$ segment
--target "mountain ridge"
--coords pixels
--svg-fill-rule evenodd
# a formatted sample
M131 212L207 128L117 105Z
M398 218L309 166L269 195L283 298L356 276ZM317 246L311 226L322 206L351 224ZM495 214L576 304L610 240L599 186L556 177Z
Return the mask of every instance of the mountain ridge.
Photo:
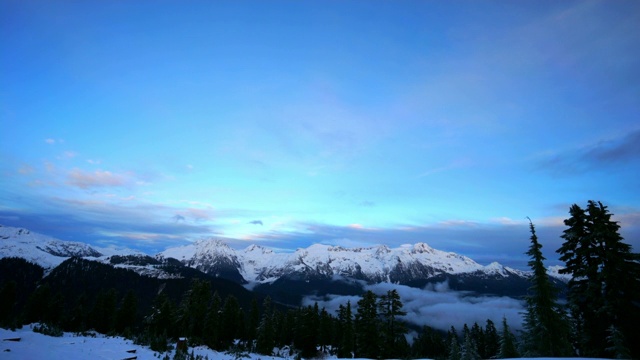
M314 244L305 248L299 248L290 253L275 252L271 249L260 245L253 244L239 250L234 249L220 239L202 239L186 245L171 248L154 255L150 255L128 249L117 250L94 247L85 243L61 240L24 229L0 225L0 257L22 257L50 270L71 256L84 257L122 267L127 267L149 276L161 276L151 270L152 258L160 262L173 258L188 266L213 276L225 278L240 283L271 283L282 277L292 277L306 279L345 277L372 282L406 283L445 274L484 274L488 276L509 276L528 277L528 272L510 268L493 261L490 265L481 265L467 256L435 249L425 243L407 244L392 248L386 245L350 248L321 244ZM562 267L554 266L548 268L549 275L564 282L568 281L568 277L557 272ZM139 257L139 261L123 261L113 256Z
M434 249L425 243L407 244L394 248L383 245L368 247L349 248L320 244L314 244L306 248L299 248L291 253L275 253L270 249L257 245L252 245L240 250L234 250L219 239L199 240L189 245L168 249L158 254L157 257L175 258L190 266L213 275L217 271L233 272L247 282L270 283L284 276L296 275L305 278L330 278L334 276L342 276L370 282L381 282L404 283L420 278L427 278L442 274L457 274L483 272L488 275L507 276L511 275L526 276L527 272L506 267L496 262L484 266L463 255Z

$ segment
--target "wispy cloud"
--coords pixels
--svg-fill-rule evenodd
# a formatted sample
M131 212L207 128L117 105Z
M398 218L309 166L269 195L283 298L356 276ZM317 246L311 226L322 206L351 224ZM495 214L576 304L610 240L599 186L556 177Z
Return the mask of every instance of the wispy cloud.
M582 174L589 171L606 170L614 169L619 166L624 166L627 170L629 167L640 168L640 128L627 134L608 139L603 139L589 145L564 151L547 156L539 162L539 168L550 172L556 175L571 175Z
M26 175L31 174L35 172L35 170L32 166L28 165L23 165L18 169L18 173L24 175Z
M204 208L188 207L180 210L174 215L174 219L178 219L182 221L186 221L188 219L192 221L198 222L203 221L208 221L213 219L213 212L211 208Z
M161 204L139 201L131 202L121 201L116 198L101 200L94 197L85 200L35 197L22 199L23 203L37 204L37 206L29 206L29 210L7 207L0 210L0 216L13 220L6 223L7 225L21 227L65 240L74 240L92 243L118 243L119 245L153 253L161 251L167 247L180 245L191 239L220 234L211 224L200 224L195 222L179 221L182 217L181 213L189 213L184 209L178 209Z
M133 183L128 175L113 173L109 171L98 170L91 172L85 171L77 168L69 171L67 182L70 185L84 189L100 187L120 187L129 186Z
M78 155L78 153L73 151L66 151L62 153L62 155L58 158L63 159L72 159L77 157Z
M262 225L264 225L262 221L260 220L252 220L254 221L250 221L249 224L258 225L264 226Z
M427 177L436 174L452 170L461 168L469 165L470 162L467 160L455 160L449 164L442 166L429 169L423 172L416 177L420 178Z

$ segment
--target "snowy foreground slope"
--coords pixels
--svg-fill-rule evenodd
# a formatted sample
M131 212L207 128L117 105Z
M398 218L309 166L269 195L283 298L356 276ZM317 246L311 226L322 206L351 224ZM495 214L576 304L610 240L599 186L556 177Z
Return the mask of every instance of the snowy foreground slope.
M163 358L165 354L160 354L140 345L135 345L132 341L119 337L106 337L99 334L95 337L76 336L66 332L63 337L52 337L33 332L29 325L15 331L0 329L0 359L29 360L33 359L44 360L54 359L77 360L93 359L102 360L125 359L134 357L138 360L156 359ZM204 347L189 348L189 353L192 349L195 355L200 355L211 360L215 359L226 360L237 359L234 355L214 351ZM286 358L260 355L256 354L248 354L243 359L281 360ZM20 338L20 341L6 341L13 338ZM573 359L577 360L582 358L565 358L569 360ZM173 357L172 352L169 357ZM335 357L326 357L330 359ZM542 360L547 358L538 358Z
M29 325L15 331L0 329L0 359L31 360L63 359L67 360L106 359L110 360L136 357L137 360L156 359L165 357L143 346L136 345L130 340L119 337L107 337L97 333L95 337L76 336L70 333L65 333L63 337L52 337L33 332ZM201 355L210 359L236 359L233 355L217 352L205 347L196 347L188 350L193 350L195 355ZM274 360L283 358L252 354L249 359ZM4 339L21 338L17 342ZM173 358L172 352L168 357Z

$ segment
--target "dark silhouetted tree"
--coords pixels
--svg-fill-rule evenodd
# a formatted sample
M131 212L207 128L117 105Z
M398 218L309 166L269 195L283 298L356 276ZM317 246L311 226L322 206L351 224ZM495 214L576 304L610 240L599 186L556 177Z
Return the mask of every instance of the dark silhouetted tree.
M499 351L500 347L500 337L498 333L494 323L489 318L486 323L484 334L485 334L485 343L484 352L485 353L481 354L483 358L488 359L496 357Z
M502 324L502 329L500 333L500 346L497 358L503 359L506 358L517 358L521 356L517 350L516 338L510 330L507 321L506 317L503 317Z
M419 334L414 340L412 346L412 356L415 358L426 358L439 359L446 358L448 354L447 351L447 345L445 340L439 332L428 326L424 326Z
M222 350L220 344L221 323L222 301L217 291L212 295L212 297L205 321L204 334L204 340L206 345L215 350Z
M319 315L318 341L318 345L320 345L323 352L327 349L325 348L330 345L332 341L332 337L333 319L329 313L327 312L325 308L322 308Z
M191 342L201 343L203 340L205 321L211 299L211 286L208 281L195 279L192 283L190 289L185 293L179 309L178 318L182 336L190 337Z
M524 331L523 342L524 355L530 357L564 357L572 355L570 339L570 329L568 321L565 317L564 312L557 302L557 291L550 280L543 262L545 258L542 254L542 246L538 241L533 223L530 220L531 242L530 248L526 253L530 258L528 264L532 271L532 275L530 280L532 284L529 290L529 294L526 299L526 312L524 318Z
M256 341L257 335L257 330L260 324L260 320L261 320L259 307L257 299L253 298L251 303L251 307L248 319L247 330L247 336L250 344Z
M395 357L401 357L408 354L401 354L406 350L405 346L406 340L404 335L408 332L404 322L399 318L407 314L402 310L403 306L397 290L393 289L382 295L378 301L378 310L382 321L381 325L382 349L382 356L386 358Z
M133 291L134 290L129 290L125 296L120 307L117 312L116 317L116 328L115 328L118 333L123 333L127 329L132 330L135 325L137 317L138 306L138 302L137 297Z
M263 307L262 316L259 323L257 331L256 352L263 355L271 355L275 344L275 331L271 298L268 295L263 302Z
M458 337L455 328L452 326L448 333L448 355L447 360L461 360L461 351Z
M338 357L345 358L352 357L354 349L354 327L350 301L348 301L346 306L340 305L338 312L338 344Z
M17 322L14 311L16 307L17 284L15 280L11 280L4 283L0 288L0 327L15 327Z
M114 330L117 299L117 292L115 288L112 288L107 291L101 290L100 291L97 296L93 307L90 313L90 327L93 327L97 331L101 333L106 334Z
M634 340L637 335L637 327L640 321L640 279L640 255L631 251L631 246L625 243L619 233L619 224L611 219L612 215L601 202L589 201L586 211L575 204L570 207L570 218L565 220L566 228L562 236L565 241L557 251L561 255L560 259L567 265L561 272L573 276L569 283L569 301L577 346L581 356L597 356L601 357L614 356L608 349L612 349L610 329L617 329L623 347L627 348L632 357L640 356L640 343Z
M230 294L225 300L221 316L221 327L223 330L220 335L221 347L223 349L227 349L238 336L238 334L242 331L244 324L237 323L239 319L238 315L241 310L237 298Z
M377 308L377 296L371 291L367 291L357 303L358 306L355 317L355 349L356 357L375 358L380 354L380 341L379 324Z

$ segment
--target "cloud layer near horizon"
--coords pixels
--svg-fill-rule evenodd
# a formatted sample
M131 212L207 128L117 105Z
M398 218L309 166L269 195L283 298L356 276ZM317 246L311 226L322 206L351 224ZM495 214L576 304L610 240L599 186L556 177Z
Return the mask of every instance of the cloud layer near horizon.
M571 204L597 200L609 205L627 242L640 249L639 143L640 5L637 1L493 2L463 1L456 3L409 1L401 4L348 1L320 5L312 2L267 4L251 0L247 3L205 2L184 6L130 2L0 2L0 13L5 14L0 41L0 65L4 71L0 87L0 222L64 239L120 245L153 253L203 237L221 237L238 247L257 242L287 251L317 243L357 246L425 242L438 249L462 253L482 263L497 261L516 268L526 267L527 215L535 222L550 266L554 263L563 221Z
M465 323L470 326L477 322L482 327L490 318L498 327L503 317L507 319L509 326L516 330L522 329L522 312L524 311L523 302L509 297L479 296L470 293L450 290L447 282L443 282L420 289L397 284L383 283L364 286L365 290L369 290L380 296L386 294L390 290L396 290L400 296L403 303L403 310L408 313L402 320L417 326L429 326L446 332L453 326L458 330L462 329ZM350 296L330 295L322 298L311 296L303 298L302 306L313 305L316 301L321 309L323 307L329 312L335 315L340 305L345 305L350 300L354 315L357 307L358 296Z

